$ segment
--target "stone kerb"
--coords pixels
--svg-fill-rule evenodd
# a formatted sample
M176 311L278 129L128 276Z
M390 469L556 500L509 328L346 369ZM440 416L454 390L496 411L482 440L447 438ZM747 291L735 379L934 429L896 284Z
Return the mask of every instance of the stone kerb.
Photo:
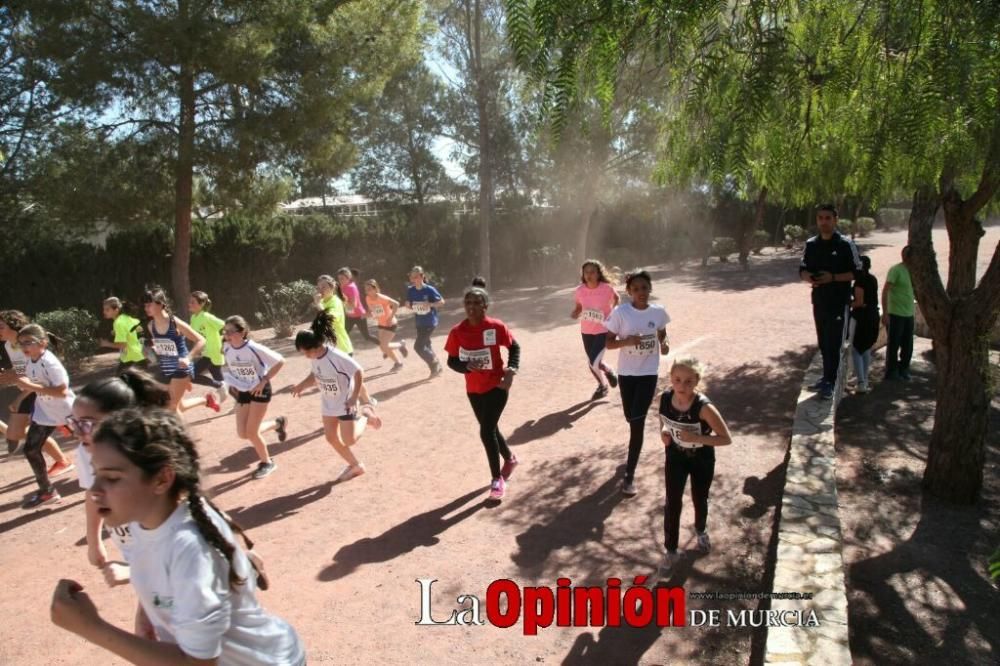
M787 592L812 593L811 600L772 599L771 609L777 611L800 611L803 621L810 610L814 611L820 626L781 626L768 628L765 664L812 664L850 665L852 661L849 646L847 616L847 600L842 551L842 535L838 512L834 434L834 419L847 373L850 339L845 344L833 400L823 400L815 393L805 388L820 378L822 371L822 356L817 353L807 371L798 400L794 421L779 524L777 556L773 589L776 593Z

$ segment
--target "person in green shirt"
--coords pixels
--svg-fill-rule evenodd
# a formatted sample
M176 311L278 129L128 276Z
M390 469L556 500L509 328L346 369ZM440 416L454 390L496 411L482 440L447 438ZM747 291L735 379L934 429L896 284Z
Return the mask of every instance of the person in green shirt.
M913 348L915 313L915 298L908 264L910 259L911 248L907 245L901 252L902 262L891 267L889 271L881 294L882 308L882 323L888 327L885 380L910 380L910 364Z
M336 347L348 355L353 355L353 346L346 329L346 319L344 301L340 295L338 283L331 275L321 275L317 280L316 288L318 292L315 297L317 308L328 312L333 319L333 329L336 336Z
M105 319L113 320L112 326L113 336L111 340L103 339L99 340L100 347L118 349L120 353L118 371L120 372L127 367L136 365L144 366L146 362L139 336L141 329L141 324L140 320L126 313L124 301L116 297L108 297L103 302L102 312Z
M222 336L224 321L211 313L212 302L207 293L202 291L196 291L191 294L188 305L191 316L189 325L206 339L200 356L195 362L193 383L216 388L219 403L224 402L227 396L224 384L222 369L224 362L222 351ZM209 373L211 379L204 376L205 371Z

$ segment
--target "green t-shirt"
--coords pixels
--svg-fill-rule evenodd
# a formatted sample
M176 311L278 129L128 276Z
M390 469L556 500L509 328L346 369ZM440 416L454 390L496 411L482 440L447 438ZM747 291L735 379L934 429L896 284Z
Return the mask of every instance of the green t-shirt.
M915 298L909 270L902 262L890 268L886 280L888 288L887 303L887 312L891 315L910 317L915 316L914 302Z
M345 310L343 301L334 293L321 301L321 307L331 315L334 320L333 327L337 340L336 347L345 353L349 354L353 353L353 346L345 327Z
M214 366L222 366L224 362L222 351L222 343L221 332L224 327L224 321L210 313L204 310L191 316L190 324L192 328L204 337L206 341L201 355L210 360Z
M118 315L113 322L114 343L125 343L126 347L120 351L120 360L124 363L140 362L144 360L143 350L138 335L140 324L139 320L123 313Z

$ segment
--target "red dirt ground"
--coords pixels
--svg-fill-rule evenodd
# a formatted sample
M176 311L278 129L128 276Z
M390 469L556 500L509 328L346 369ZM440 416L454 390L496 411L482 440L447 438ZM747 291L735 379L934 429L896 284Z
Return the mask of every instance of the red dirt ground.
M202 448L207 482L217 502L248 528L267 562L273 588L260 597L266 608L292 622L306 642L310 663L452 664L529 663L601 664L742 663L761 661L764 631L750 629L583 627L541 629L536 637L522 636L520 623L511 628L415 626L420 611L417 578L434 578L435 617L446 617L460 594L484 595L491 580L508 577L524 585L554 586L558 576L594 586L613 576L626 580L655 571L662 549L663 454L651 417L637 479L641 494L629 500L618 493L628 434L617 395L595 402L576 323L569 319L573 275L563 286L496 293L491 313L509 323L523 349L522 362L501 427L522 462L500 507L483 503L490 476L461 378L452 372L428 382L426 367L412 354L404 371L391 375L377 350L358 345L386 427L366 434L356 451L370 473L342 485L330 483L344 465L322 438L317 396L295 400L284 390L273 400L270 414L290 416L290 440L271 449L280 468L264 481L249 480L255 456L235 438L232 416L191 412L189 420ZM675 350L693 353L709 364L705 388L735 432L734 447L719 452L709 522L714 552L696 559L691 551L669 583L694 591L769 591L775 543L774 520L784 478L784 462L795 400L814 340L807 288L796 280L797 253L783 251L756 261L748 273L731 264L655 271L654 293L674 318L668 329ZM103 651L53 626L48 619L48 599L58 577L75 578L88 588L105 618L129 627L135 599L129 588L108 589L86 561L82 496L74 476L58 480L63 503L39 511L22 511L19 503L32 486L27 462L20 458L0 465L0 560L3 564L0 613L0 664L115 664ZM289 357L275 387L285 387L305 375L308 363L284 340L270 343ZM688 608L758 608L762 602L689 601ZM439 351L459 309L450 306L434 342ZM693 548L692 514L689 506L682 519L682 548ZM869 245L900 247L904 234L877 235ZM883 276L889 264L876 263L876 274Z

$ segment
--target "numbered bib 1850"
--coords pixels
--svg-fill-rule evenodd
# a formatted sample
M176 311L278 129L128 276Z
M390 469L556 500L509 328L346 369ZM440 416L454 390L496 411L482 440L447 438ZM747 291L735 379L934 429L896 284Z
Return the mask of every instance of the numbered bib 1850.
M632 354L642 356L648 356L656 353L657 340L655 335L644 335L640 337L640 341L630 350Z

